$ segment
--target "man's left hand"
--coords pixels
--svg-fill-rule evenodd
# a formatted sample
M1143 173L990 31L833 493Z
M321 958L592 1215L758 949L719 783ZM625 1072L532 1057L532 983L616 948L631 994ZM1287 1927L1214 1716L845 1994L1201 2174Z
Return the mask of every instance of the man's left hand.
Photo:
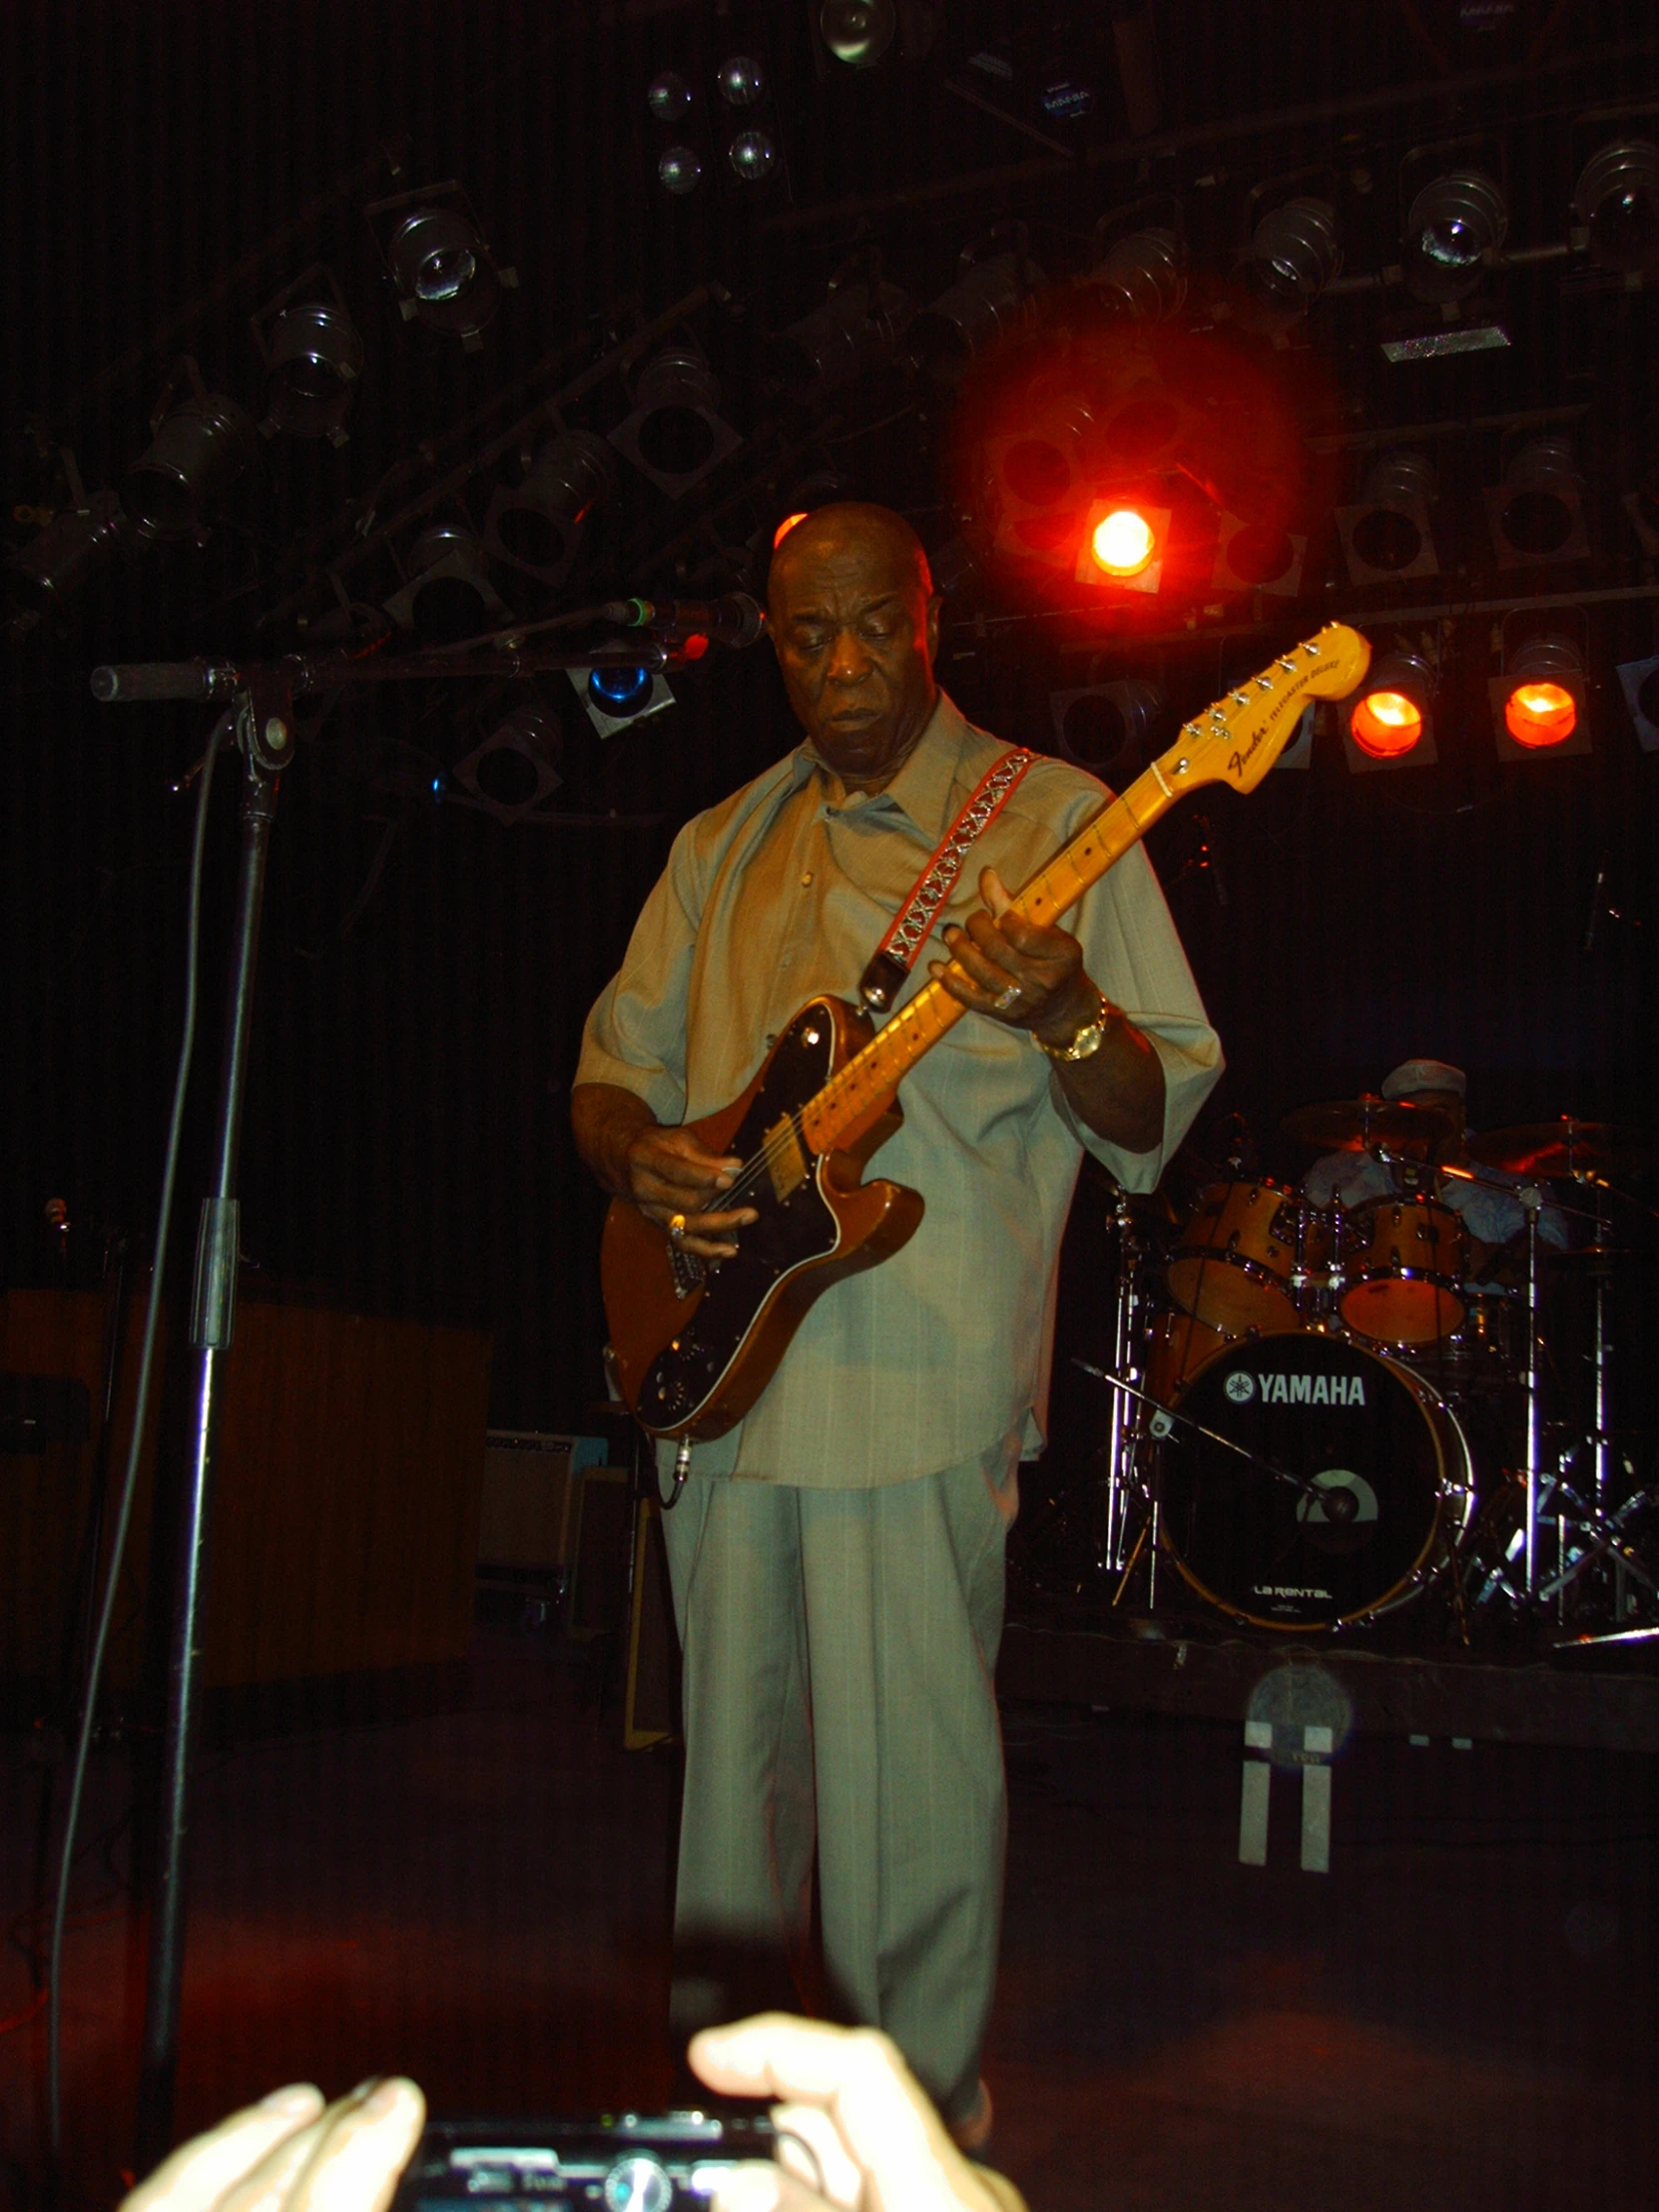
M943 933L952 957L949 963L933 961L928 970L958 1002L1008 1026L1030 1031L1047 1043L1064 1045L1098 1013L1099 996L1086 974L1080 940L1058 927L1036 923L1013 911L1011 897L998 873L988 866L980 872L979 886L985 909L970 916L965 928L952 926Z

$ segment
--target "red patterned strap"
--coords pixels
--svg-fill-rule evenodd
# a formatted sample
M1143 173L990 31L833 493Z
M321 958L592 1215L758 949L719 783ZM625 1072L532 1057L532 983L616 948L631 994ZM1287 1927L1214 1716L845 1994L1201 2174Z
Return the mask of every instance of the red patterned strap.
M964 806L922 871L867 966L860 983L860 997L867 1010L880 1015L889 1011L957 878L970 847L1000 812L1037 756L1026 750L1012 747L993 764Z

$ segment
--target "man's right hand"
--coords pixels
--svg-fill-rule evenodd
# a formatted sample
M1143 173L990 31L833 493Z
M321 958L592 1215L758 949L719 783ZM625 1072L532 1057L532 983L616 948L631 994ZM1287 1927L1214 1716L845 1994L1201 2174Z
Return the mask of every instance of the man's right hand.
M644 1099L615 1084L578 1084L572 1094L572 1128L580 1154L607 1189L632 1201L646 1216L673 1234L676 1221L682 1225L675 1241L704 1261L732 1258L737 1252L736 1233L759 1217L753 1207L721 1207L718 1202L743 1166L739 1158L711 1154L688 1128L659 1126Z
M703 1147L689 1129L651 1126L635 1135L624 1154L627 1194L641 1211L673 1234L676 1221L683 1225L676 1239L683 1249L711 1262L736 1256L736 1232L759 1218L754 1207L720 1208L718 1201L743 1166L737 1156L715 1156Z

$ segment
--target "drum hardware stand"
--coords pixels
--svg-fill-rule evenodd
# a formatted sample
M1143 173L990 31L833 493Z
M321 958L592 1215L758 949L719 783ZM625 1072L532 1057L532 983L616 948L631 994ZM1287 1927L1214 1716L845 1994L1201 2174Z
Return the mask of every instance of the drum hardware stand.
M1139 1534L1131 1553L1127 1536L1138 1498L1136 1467L1140 1445L1140 1424L1126 1391L1113 1390L1109 1412L1103 1526L1096 1562L1104 1573L1120 1577L1113 1605L1121 1598L1133 1560L1142 1548ZM1114 1306L1112 1374L1142 1379L1135 1352L1142 1333L1140 1322L1148 1297L1142 1282L1143 1248L1138 1238L1127 1192L1118 1187L1111 1218L1117 1234L1119 1266Z

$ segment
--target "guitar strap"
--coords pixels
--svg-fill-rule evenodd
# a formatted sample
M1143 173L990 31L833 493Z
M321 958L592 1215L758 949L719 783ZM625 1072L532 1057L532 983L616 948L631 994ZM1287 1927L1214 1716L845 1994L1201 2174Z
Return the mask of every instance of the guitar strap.
M858 988L863 1007L874 1015L889 1012L958 876L970 847L1002 809L1037 756L1024 749L1010 748L995 762L965 804L921 873L865 969Z

